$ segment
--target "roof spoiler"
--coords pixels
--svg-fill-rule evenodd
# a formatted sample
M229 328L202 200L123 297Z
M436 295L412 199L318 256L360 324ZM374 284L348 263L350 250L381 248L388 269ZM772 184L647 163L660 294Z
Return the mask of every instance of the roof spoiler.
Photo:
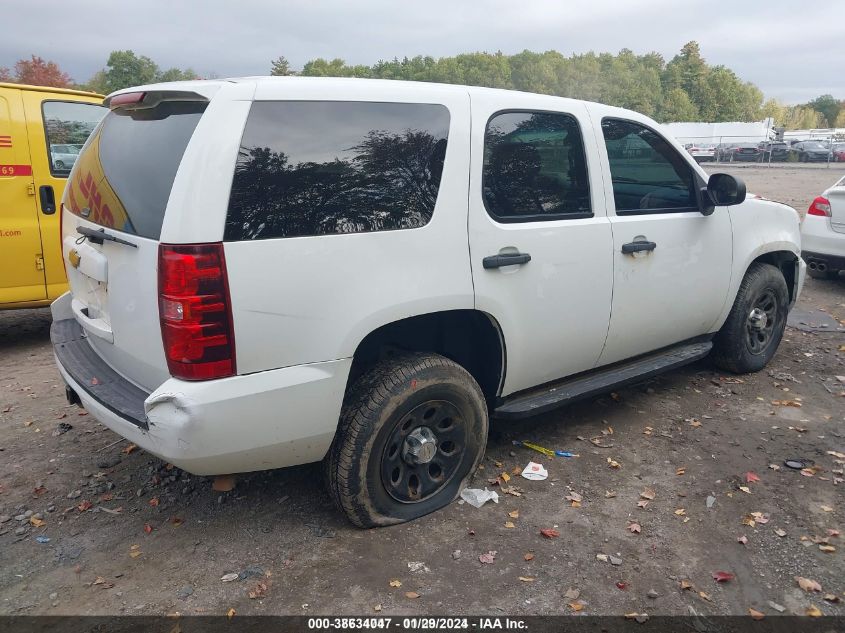
M152 109L164 102L208 102L208 98L194 92L186 91L171 91L138 91L121 93L107 97L103 100L103 105L112 109Z

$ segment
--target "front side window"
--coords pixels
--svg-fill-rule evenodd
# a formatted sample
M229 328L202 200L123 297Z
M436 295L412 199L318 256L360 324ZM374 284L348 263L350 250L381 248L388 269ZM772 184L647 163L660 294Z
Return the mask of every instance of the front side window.
M602 125L612 180L615 204L617 213L629 214L698 210L695 175L689 163L658 133L640 124L621 119L603 119Z
M422 227L432 219L445 160L450 117L445 105L429 104L356 102L289 102L253 102L244 132L234 175L225 230L225 240L248 240L382 231Z
M485 134L483 176L482 184L484 201L489 214L499 222L516 222L591 217L589 184L585 153L581 133L576 119L570 115L559 113L522 111L501 113L493 116L488 123Z
M46 101L42 104L43 119L48 147L49 164L52 175L58 177L67 177L77 158L83 145L99 122L108 112L107 108L95 104L74 102Z

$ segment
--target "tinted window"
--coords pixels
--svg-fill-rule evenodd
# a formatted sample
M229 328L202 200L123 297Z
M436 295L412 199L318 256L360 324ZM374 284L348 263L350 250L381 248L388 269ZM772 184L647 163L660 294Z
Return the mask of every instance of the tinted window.
M225 233L225 240L245 240L379 231L421 227L429 222L435 207L446 150L449 122L449 112L443 105L357 102L255 102L252 106L243 136L234 176Z
M48 157L51 174L58 177L66 177L75 163L82 147L96 126L109 110L96 104L72 102L46 101L42 105L42 112L48 148Z
M588 177L583 143L577 121L570 115L555 113L527 112L508 112L493 116L488 123L485 135L483 178L483 195L488 212L499 221L524 221L556 219L567 217L587 217L591 215Z
M697 209L696 181L690 165L664 138L652 130L635 122L613 119L604 119L602 125L612 179L616 211L630 213Z
M66 198L71 211L101 225L152 239L159 239L165 211L177 170L189 141L208 103L164 101L153 108L112 110L106 117L78 158L79 165L68 188Z

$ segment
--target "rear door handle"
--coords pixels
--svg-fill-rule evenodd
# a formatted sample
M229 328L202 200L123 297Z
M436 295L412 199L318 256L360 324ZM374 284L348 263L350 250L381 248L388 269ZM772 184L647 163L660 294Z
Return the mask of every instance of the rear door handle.
M647 251L653 251L657 246L655 242L649 241L636 241L624 244L623 243L621 250L622 254L630 254Z
M518 253L504 253L483 258L483 269L491 269L506 266L524 264L532 260L530 254L516 252Z
M53 215L56 211L56 205L54 191L51 185L43 185L39 187L39 195L42 213L46 215Z

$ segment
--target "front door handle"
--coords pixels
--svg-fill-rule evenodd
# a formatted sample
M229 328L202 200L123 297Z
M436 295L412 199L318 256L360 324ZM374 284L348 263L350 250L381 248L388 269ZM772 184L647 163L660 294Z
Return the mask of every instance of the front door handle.
M623 243L621 250L622 254L630 254L647 251L653 251L657 246L655 242L649 241L636 241L624 244Z
M530 254L517 252L515 253L503 253L496 255L485 257L483 260L483 269L491 269L506 266L524 264L532 260Z
M43 185L39 187L39 195L42 213L46 215L53 215L56 211L56 206L54 190L51 185Z

